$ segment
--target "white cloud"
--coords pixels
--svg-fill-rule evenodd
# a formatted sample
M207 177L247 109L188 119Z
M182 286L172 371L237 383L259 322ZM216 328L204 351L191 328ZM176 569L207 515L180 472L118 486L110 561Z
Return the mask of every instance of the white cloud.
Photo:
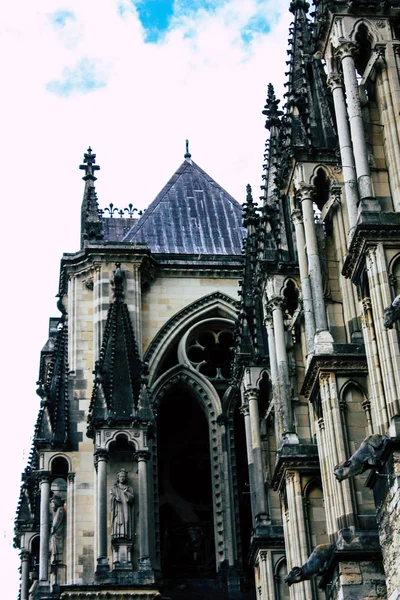
M3 289L0 314L3 337L3 408L12 420L0 440L8 491L2 497L1 529L9 531L18 496L20 473L26 462L20 458L23 447L28 446L40 400L35 395L39 351L46 340L48 317L55 314L59 262L62 252L78 250L80 212L83 184L78 166L87 147L91 145L103 170L99 171L97 190L101 207L111 202L120 208L131 203L142 209L148 205L182 161L187 137L194 160L241 202L245 199L245 184L251 182L256 198L261 180L265 132L261 113L269 81L277 84L277 95L282 96L288 26L291 16L287 11L288 1L227 0L212 11L184 12L184 0L163 40L159 44L144 43L144 31L130 0L42 0L35 2L20 0L4 9L0 51L3 58L3 83L1 119L1 184L3 219L1 242L3 262ZM64 75L73 72L84 59L94 66L93 79L104 86L89 93L75 93L63 98L49 92L51 82L65 83ZM1 552L8 575L2 589L4 597L15 597L18 574L8 546ZM246 44L241 35L251 21L264 15L272 23L269 35L255 30ZM119 6L127 8L121 17Z

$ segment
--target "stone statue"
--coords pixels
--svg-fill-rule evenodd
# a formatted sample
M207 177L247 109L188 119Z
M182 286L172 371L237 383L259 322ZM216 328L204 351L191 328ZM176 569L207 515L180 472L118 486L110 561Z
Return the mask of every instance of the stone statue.
M133 508L134 496L132 488L127 483L127 474L124 468L118 472L117 480L110 491L111 497L112 534L112 538L122 538L132 540L134 531L133 512Z
M385 328L392 329L394 323L400 319L400 295L397 295L390 306L384 309L384 324Z
M295 583L298 583L305 580L309 580L314 576L323 574L326 571L328 563L332 555L335 548L335 544L320 544L315 548L305 564L301 567L295 566L288 574L284 581L290 586Z
M64 504L62 499L59 496L55 495L50 499L50 507L53 514L52 520L52 524L50 532L50 560L51 564L57 564L62 562L64 541Z
M369 469L376 468L379 461L385 448L389 438L386 436L375 434L365 438L356 452L347 460L335 467L334 472L335 477L339 482L362 473Z
M29 590L29 600L35 600L36 596L36 591L39 585L38 577L38 573L36 569L34 569L34 570L30 572L30 582L31 584Z

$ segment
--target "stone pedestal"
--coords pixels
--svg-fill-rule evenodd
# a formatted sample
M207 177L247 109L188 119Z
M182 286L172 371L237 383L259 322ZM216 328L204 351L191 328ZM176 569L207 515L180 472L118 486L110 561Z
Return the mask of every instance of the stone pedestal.
M112 540L113 565L113 569L118 570L132 570L132 553L133 543L131 540L127 540L123 538L117 538Z

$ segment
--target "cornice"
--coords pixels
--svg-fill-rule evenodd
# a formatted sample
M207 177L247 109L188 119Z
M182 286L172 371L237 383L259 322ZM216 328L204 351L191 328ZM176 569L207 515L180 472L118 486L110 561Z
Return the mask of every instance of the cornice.
M364 346L361 344L334 344L334 354L328 354L314 355L311 360L306 372L305 377L300 393L311 401L314 394L319 388L319 375L323 372L331 372L343 374L364 374L368 372Z
M278 451L274 472L271 481L271 486L276 492L282 488L284 481L284 475L287 470L294 471L306 471L312 473L319 472L319 458L317 444L284 444Z
M400 243L400 213L361 213L349 248L349 251L345 259L342 271L342 275L347 278L351 278L354 282L364 263L366 247L371 244L375 244L378 242L384 242L391 243L395 242Z

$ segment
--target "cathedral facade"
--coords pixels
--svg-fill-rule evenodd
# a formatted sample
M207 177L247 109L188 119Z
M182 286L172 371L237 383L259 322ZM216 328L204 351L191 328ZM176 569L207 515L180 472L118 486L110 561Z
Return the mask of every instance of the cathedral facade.
M80 250L62 256L57 305L59 316L50 319L49 336L40 356L38 391L41 401L30 458L23 475L15 526L15 543L21 553L20 600L168 600L230 599L290 600L389 599L400 598L400 182L400 3L396 0L314 0L313 13L305 0L292 0L284 108L270 83L264 112L268 131L260 201L255 202L249 185L244 208L192 160L188 147L183 162L143 215L133 208L100 210L95 189L98 166L91 148L84 154Z

